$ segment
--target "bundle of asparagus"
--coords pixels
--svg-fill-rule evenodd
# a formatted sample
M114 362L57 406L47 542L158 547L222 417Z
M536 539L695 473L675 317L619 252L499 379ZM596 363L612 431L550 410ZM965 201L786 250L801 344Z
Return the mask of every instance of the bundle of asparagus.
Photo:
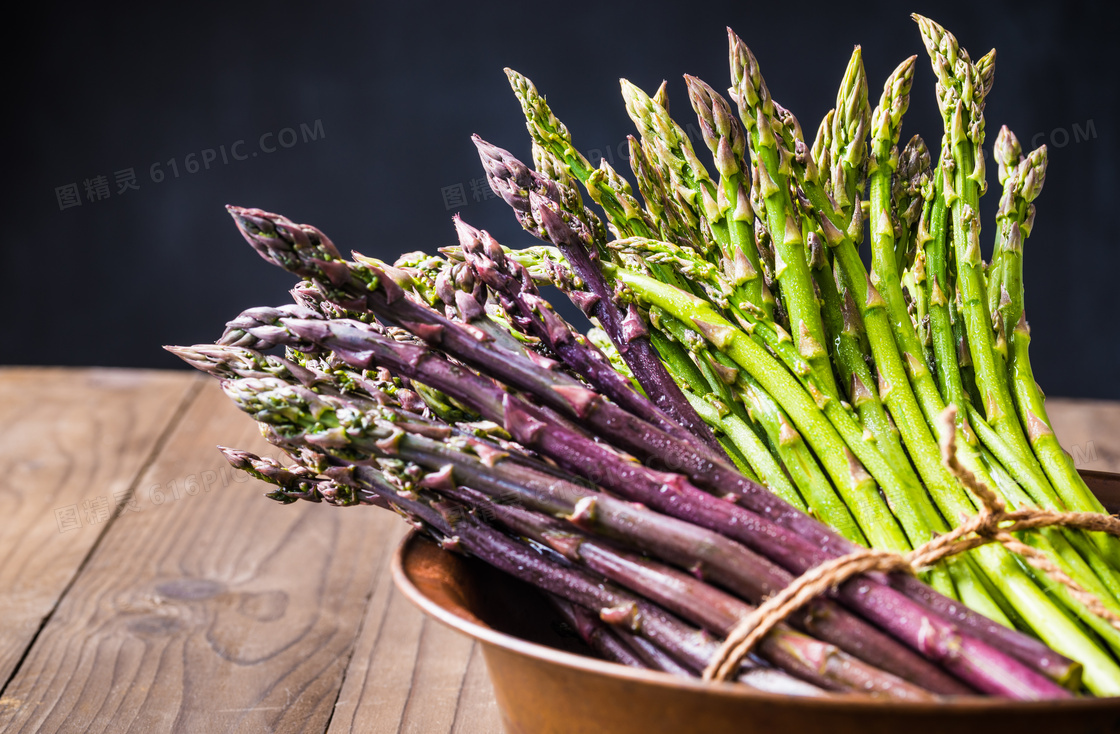
M263 211L229 207L244 237L265 259L303 278L286 307L250 309L228 323L218 344L167 348L222 381L222 388L292 460L289 465L224 448L231 464L272 485L271 499L391 507L450 549L475 556L549 593L559 612L599 655L684 676L703 672L741 618L806 572L864 546L902 551L923 543L977 510L969 494L939 460L934 420L948 403L962 407L957 437L962 460L1015 506L1100 510L1054 439L1030 372L1022 306L1021 249L1044 173L1045 151L1024 157L1008 131L996 147L1004 189L995 259L987 270L979 261L976 201L983 188L983 97L991 87L993 54L973 63L944 29L919 19L935 67L947 132L935 170L919 137L896 150L915 59L898 67L873 115L857 49L837 101L810 149L793 115L772 101L749 50L731 34L733 93L743 125L716 91L688 76L689 94L720 178L714 182L669 111L664 86L652 98L623 81L624 98L642 136L630 139L631 163L644 203L606 162L594 170L527 79L509 71L533 136L534 171L506 151L474 138L492 187L545 246L513 251L456 218L459 245L438 256L410 252L391 265L357 254L347 261L321 231ZM922 581L908 574L864 574L843 582L771 630L734 673L747 686L801 695L843 690L911 700L974 693L1024 698L1065 698L1084 687L1099 696L1120 692L1120 633L1072 594L997 546L984 546L937 565ZM1109 608L1120 607L1116 539L1055 527L1021 535ZM558 285L597 324L586 336L560 317L536 290L541 282ZM870 222L871 274L858 257L865 221ZM606 224L583 203L576 180L606 213Z
M978 202L985 189L984 101L993 84L995 51L974 62L951 34L931 20L915 16L936 76L945 133L936 165L920 135L898 148L916 60L909 57L891 74L873 111L859 47L850 60L835 102L809 145L794 115L772 99L752 51L729 29L732 105L703 81L686 75L689 98L716 173L709 173L681 125L670 118L664 84L652 97L623 79L622 96L640 135L630 138L630 164L643 202L605 161L594 169L527 77L506 70L528 122L536 172L505 151L475 138L493 187L515 211L523 226L551 246L508 253L542 281L556 284L582 303L588 294L625 304L649 321L649 339L687 399L670 407L702 417L732 460L788 502L821 518L852 542L901 551L921 544L975 512L978 506L938 459L935 419L948 404L959 406L957 436L963 462L1013 506L1104 512L1055 438L1028 361L1029 332L1023 307L1022 252L1046 170L1046 147L1024 156L1014 134L1002 127L994 147L1003 190L991 263L981 261ZM1085 665L1086 684L1100 695L1120 692L1120 634L1113 625L997 547L987 547L933 569L926 578L934 587L1003 624L1030 632ZM1109 536L1052 528L1025 538L1113 611L1120 610L1120 544ZM664 380L620 349L616 363L651 395L659 394ZM606 214L606 227L581 203L576 180ZM870 273L859 256L864 238L871 244Z

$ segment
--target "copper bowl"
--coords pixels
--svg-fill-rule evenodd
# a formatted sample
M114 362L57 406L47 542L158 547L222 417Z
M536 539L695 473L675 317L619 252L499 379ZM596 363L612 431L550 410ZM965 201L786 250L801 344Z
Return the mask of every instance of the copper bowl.
M1088 698L1055 702L1019 702L979 697L947 700L936 703L890 703L858 695L830 695L820 698L801 698L755 692L737 684L711 684L598 660L581 642L566 634L555 612L536 590L478 561L444 551L426 537L414 532L404 539L394 558L393 573L398 588L427 614L481 643L507 733L582 732L638 733L721 732L813 732L874 734L1012 731L1018 733L1120 732L1120 698ZM1111 513L1120 509L1120 474L1083 472L1086 480Z

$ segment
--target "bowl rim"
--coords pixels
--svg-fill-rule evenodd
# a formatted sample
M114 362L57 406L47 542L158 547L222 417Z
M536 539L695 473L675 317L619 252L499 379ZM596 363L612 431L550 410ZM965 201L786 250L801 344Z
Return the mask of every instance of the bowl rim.
M840 710L855 713L888 707L895 713L930 714L965 714L979 710L1029 713L1033 709L1045 708L1050 713L1057 707L1077 711L1114 708L1120 710L1120 697L1083 697L1064 700L1023 701L983 696L946 697L928 702L885 700L862 694L827 693L818 697L800 697L754 690L740 684L704 682L697 678L685 678L658 671L635 668L591 657L568 652L518 638L470 620L426 596L412 580L407 569L409 558L421 543L429 544L440 553L453 554L441 548L420 530L413 529L402 539L392 557L391 572L397 589L425 613L440 622L482 643L537 660L579 671L666 688L693 690L698 693L754 701L760 704L805 706L827 710Z

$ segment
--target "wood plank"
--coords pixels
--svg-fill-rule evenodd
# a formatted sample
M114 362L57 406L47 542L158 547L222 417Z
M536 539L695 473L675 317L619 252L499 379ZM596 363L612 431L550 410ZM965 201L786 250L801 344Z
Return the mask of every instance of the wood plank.
M429 732L450 732L455 721L469 663L474 646L474 641L430 618L425 618L425 632L418 650L416 666L407 704L403 713L400 732L411 734L425 734Z
M127 492L149 460L163 432L200 383L200 376L184 372L133 370L40 368L5 368L0 371L0 689L7 682L32 641L104 531L112 524L116 498Z
M401 519L373 508L338 509L302 503L284 507L261 498L265 486L229 470L213 445L220 443L270 453L253 424L208 381L139 484L138 511L126 514L111 528L39 637L7 691L0 712L1 731L325 731L383 555L391 550Z
M333 734L352 732L379 734L387 732L501 732L500 719L481 653L472 640L426 617L394 588L386 570L384 582L380 582L372 597L329 731Z
M452 734L489 734L502 730L501 717L493 691L481 646L475 642L460 693Z
M1120 402L1053 398L1047 401L1047 410L1054 425L1055 432L1063 448L1073 456L1077 469L1120 472Z
M330 724L330 733L358 730L376 732L380 723L395 731L399 720L416 660L416 647L423 624L423 615L396 592L389 569L390 557L386 556L382 560L377 576L377 582L366 609L361 629ZM368 729L357 725L357 712L360 708L370 710ZM394 547L408 530L406 526L400 528L394 541Z

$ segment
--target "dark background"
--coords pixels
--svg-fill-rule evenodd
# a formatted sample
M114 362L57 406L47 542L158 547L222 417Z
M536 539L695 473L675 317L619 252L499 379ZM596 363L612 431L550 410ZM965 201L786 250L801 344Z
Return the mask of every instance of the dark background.
M1120 399L1120 331L1116 282L1120 266L1116 12L1108 2L792 3L794 2L648 3L627 7L572 3L452 3L429 6L275 4L153 9L127 6L39 5L31 20L7 26L17 56L8 64L2 254L8 307L0 363L179 366L159 345L212 341L243 307L285 302L292 278L260 260L241 239L222 206L229 203L265 208L320 227L341 247L392 260L396 253L451 244L453 211L514 247L531 243L504 204L476 188L483 174L468 136L475 131L528 160L530 142L501 68L511 65L535 80L584 152L614 148L633 131L618 94L617 77L624 76L651 92L668 77L673 113L684 122L690 114L681 73L694 73L722 90L728 85L725 26L730 25L753 47L774 96L797 114L810 138L832 101L853 44L862 44L874 102L889 71L908 54L921 55L903 138L919 131L936 150L941 130L930 71L910 9L945 24L976 57L997 46L996 85L988 103L988 148L1004 122L1027 144L1050 143L1050 168L1025 262L1036 377L1050 394ZM990 165L983 240L989 248L999 188ZM83 203L62 210L55 189L76 183ZM119 193L114 173L133 167L139 188ZM105 175L109 197L90 201L84 188ZM448 207L444 193L461 185L466 203ZM208 148L215 152L208 169L188 172ZM279 147L275 136L288 127L296 136L290 148ZM229 148L240 139L245 160L233 161Z

